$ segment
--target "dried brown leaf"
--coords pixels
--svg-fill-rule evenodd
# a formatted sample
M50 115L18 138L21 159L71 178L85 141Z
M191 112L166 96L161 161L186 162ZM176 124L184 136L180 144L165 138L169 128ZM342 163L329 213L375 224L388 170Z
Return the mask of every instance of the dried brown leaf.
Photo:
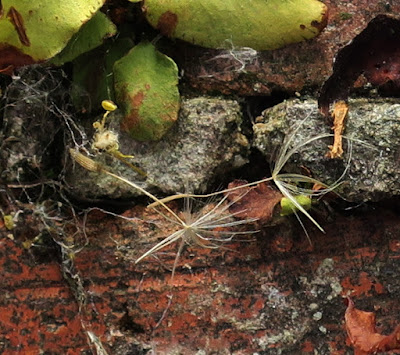
M348 336L356 354L361 355L375 354L381 352L393 350L400 350L400 326L397 327L392 334L386 336L377 332L376 327L376 318L374 313L363 311L356 309L352 300L348 297L348 306L345 315L345 323Z
M235 201L230 207L229 211L238 218L243 219L257 219L262 225L268 222L273 218L275 206L279 203L283 196L279 191L275 189L267 182L263 182L251 187L249 186L229 192L227 195L227 199L232 202ZM235 188L239 186L247 184L247 181L243 180L235 180L228 185L228 189Z

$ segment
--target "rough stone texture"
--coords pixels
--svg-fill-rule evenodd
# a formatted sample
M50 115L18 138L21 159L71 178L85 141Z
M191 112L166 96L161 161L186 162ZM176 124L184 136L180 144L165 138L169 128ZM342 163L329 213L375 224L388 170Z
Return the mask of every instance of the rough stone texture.
M350 149L348 143L344 142L345 152L342 159L330 159L325 156L328 150L328 145L332 144L334 138L330 137L315 141L306 146L293 156L284 170L289 172L310 173L319 180L330 185L340 178L350 159L349 169L344 178L344 183L336 190L347 200L356 202L369 201L376 201L400 194L400 183L398 178L400 174L399 160L400 144L400 100L382 99L374 99L355 99L349 101L349 111L344 135L354 140ZM292 142L293 147L302 143L314 136L325 133L331 133L330 126L318 111L316 100L287 100L286 101L269 109L265 110L254 126L254 145L270 158L273 152L277 152L282 143L298 125L305 120L297 132Z
M332 64L336 53L365 28L370 20L381 13L400 14L400 3L396 0L383 1L377 0L325 0L328 10L328 24L319 36L311 40L291 45L281 49L270 51L256 52L250 49L232 48L232 51L220 51L188 46L178 42L177 48L170 48L169 53L184 71L184 82L191 88L204 92L214 92L218 91L225 94L237 94L245 96L254 95L269 95L275 91L279 92L314 91L319 89L332 72Z
M241 132L242 119L239 104L233 100L226 100L214 98L183 99L179 118L177 123L159 142L139 143L124 135L120 135L120 149L122 153L136 156L132 161L148 174L146 181L131 169L116 159L106 154L98 154L97 160L116 173L141 184L145 188L154 191L155 187L164 192L188 191L204 191L218 174L237 168L246 163L249 152L249 144L245 136ZM67 181L76 195L94 198L122 198L126 199L138 195L138 191L103 174L89 173L79 166L75 166L67 177ZM117 117L114 122L119 122Z
M388 333L400 322L398 271L400 260L398 205L387 205L383 209L355 211L351 218L331 212L321 217L322 209L316 214L324 221L325 235L306 222L313 245L309 244L303 232L290 227L298 225L295 219L280 228L266 229L242 242L235 242L223 249L212 250L192 247L183 251L173 283L169 282L177 245L172 245L135 266L134 260L171 231L171 225L157 215L140 207L124 212L124 218L137 217L136 223L95 212L90 212L85 224L87 241L82 234L82 223L77 219L71 227L51 219L46 221L56 228L50 237L59 243L34 244L28 249L23 248L22 242L36 237L42 223L36 206L31 206L37 213L29 213L28 206L13 206L24 211L17 219L15 229L8 232L0 221L0 273L2 281L0 296L0 351L6 355L18 353L98 354L101 347L109 354L121 355L136 354L225 354L352 354L351 349L347 347L344 320L345 305L342 298L350 295L358 308L377 312L381 332Z

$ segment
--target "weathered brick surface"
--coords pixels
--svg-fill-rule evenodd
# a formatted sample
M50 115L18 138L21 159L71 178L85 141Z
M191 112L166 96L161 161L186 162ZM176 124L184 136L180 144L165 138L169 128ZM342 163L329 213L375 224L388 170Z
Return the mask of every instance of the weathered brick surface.
M1 227L1 264L2 288L0 303L0 343L3 354L23 353L37 354L44 350L50 353L79 354L89 352L87 332L96 335L110 354L144 353L144 349L152 349L158 354L194 354L201 349L207 354L251 354L255 352L273 354L281 351L286 354L297 353L346 354L352 351L347 347L343 320L345 308L343 296L351 295L358 307L376 311L384 331L390 331L400 321L398 295L399 287L397 277L400 260L400 222L394 209L368 211L348 217L339 215L320 217L326 230L324 235L307 224L313 246L309 244L302 231L294 221L278 228L266 229L245 241L233 243L227 250L213 250L189 248L182 255L174 280L171 284L169 268L173 265L175 245L138 265L134 265L134 259L149 248L170 229L158 216L137 208L124 214L158 222L156 226L140 221L136 224L91 212L87 225L89 244L74 256L75 271L83 285L83 293L77 292L76 284L67 283L62 277L60 261L36 261L31 249L23 249L18 241L7 238L5 228ZM79 295L87 297L79 311Z
M81 350L88 348L85 336L82 332L78 306L61 274L59 264L55 262L40 264L35 262L31 253L16 242L7 238L5 228L1 224L0 229L1 246L0 255L1 294L0 299L0 352L5 355L20 354L37 354L45 352L64 354L81 354Z

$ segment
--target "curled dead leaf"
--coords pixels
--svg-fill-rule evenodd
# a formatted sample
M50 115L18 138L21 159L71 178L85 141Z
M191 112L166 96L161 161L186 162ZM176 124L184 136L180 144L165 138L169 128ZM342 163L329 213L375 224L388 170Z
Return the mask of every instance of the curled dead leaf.
M360 355L376 354L377 353L393 350L400 350L400 325L389 335L383 335L377 332L376 327L376 318L374 313L359 310L355 308L354 303L349 297L348 300L348 306L345 313L345 322L347 333L351 343L355 350L355 354Z
M280 202L283 196L279 191L275 189L267 182L257 184L256 186L251 186L243 187L243 189L237 189L228 193L226 198L230 201L238 200L233 204L231 205L229 211L238 218L243 219L256 219L261 224L265 224L271 221L274 215L275 206ZM242 185L246 185L248 181L242 180L235 180L228 185L228 189L236 188Z

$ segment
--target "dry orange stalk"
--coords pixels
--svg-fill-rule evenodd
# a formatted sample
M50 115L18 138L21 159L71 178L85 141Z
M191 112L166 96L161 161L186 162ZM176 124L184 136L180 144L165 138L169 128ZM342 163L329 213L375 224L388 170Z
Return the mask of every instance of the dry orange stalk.
M343 153L342 142L342 135L344 128L345 121L348 111L348 106L346 102L342 101L337 101L334 105L332 114L331 114L334 121L332 129L334 130L334 141L333 145L329 146L330 151L327 154L328 157L333 159L341 157Z

